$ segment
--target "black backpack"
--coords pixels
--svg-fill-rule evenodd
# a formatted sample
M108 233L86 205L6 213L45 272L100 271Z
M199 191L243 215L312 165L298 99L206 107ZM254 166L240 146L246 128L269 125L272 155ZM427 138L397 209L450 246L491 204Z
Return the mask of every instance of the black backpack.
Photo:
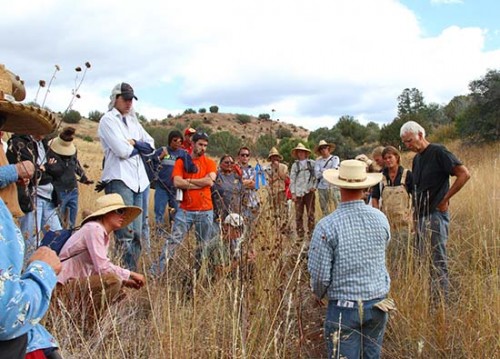
M75 228L56 230L58 231L52 231L50 230L46 232L43 238L40 243L40 246L47 246L53 250L59 255L64 245L67 241L72 235L79 227L73 227Z

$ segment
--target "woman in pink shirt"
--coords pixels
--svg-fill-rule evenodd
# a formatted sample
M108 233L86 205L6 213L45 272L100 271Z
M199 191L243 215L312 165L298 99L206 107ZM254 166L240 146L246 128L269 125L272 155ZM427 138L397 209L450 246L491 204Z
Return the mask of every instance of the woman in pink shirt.
M83 219L81 228L70 237L61 250L60 256L62 263L62 269L57 278L59 286L58 294L71 300L70 303L81 300L83 310L87 302L91 299L97 314L106 307L100 303L108 304L117 300L124 294L121 288L126 287L139 289L146 283L143 275L130 271L112 263L108 256L109 241L111 232L124 227L134 220L143 211L138 207L125 205L122 198L119 194L114 193L101 196L96 202L98 209Z

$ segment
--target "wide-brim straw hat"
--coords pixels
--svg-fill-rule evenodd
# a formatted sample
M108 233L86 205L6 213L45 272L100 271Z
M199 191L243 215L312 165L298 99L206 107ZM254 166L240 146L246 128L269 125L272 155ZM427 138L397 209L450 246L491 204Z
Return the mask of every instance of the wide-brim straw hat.
M49 144L51 150L57 154L65 156L72 156L77 153L76 152L76 147L73 142L74 141L66 141L61 138L58 136L50 141Z
M278 156L280 159L280 161L283 160L283 157L276 148L277 147L272 147L270 151L268 156L268 160L273 156Z
M318 143L319 144L315 146L314 151L317 155L321 155L320 150L321 147L328 146L329 148L329 152L331 153L335 150L336 146L334 143L328 143L324 140L322 140Z
M323 172L323 177L327 182L340 188L353 189L364 189L373 186L382 180L382 173L367 173L366 166L362 161L356 160L345 160L340 163L339 169L328 169Z
M56 116L51 112L37 107L22 104L16 101L21 101L25 96L25 91L23 83L2 64L0 64L0 117L6 119L1 129L3 131L20 134L43 135L49 134L55 130L56 126Z
M96 204L98 209L93 212L82 220L81 225L85 224L87 222L92 219L102 216L108 213L118 209L125 209L125 213L123 217L123 222L120 228L124 228L133 221L136 217L142 213L142 209L136 206L131 206L125 205L121 196L116 193L112 193L100 197L96 200Z
M308 152L310 155L311 151L311 150L306 147L301 143L299 143L293 150L292 148L291 154L293 158L297 158L297 151L299 151L299 150Z

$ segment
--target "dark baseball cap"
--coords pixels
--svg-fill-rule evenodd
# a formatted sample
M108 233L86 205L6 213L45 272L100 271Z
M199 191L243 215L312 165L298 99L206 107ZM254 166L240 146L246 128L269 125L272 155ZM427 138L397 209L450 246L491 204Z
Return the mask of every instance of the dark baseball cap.
M114 87L112 93L116 96L122 96L122 98L126 100L130 100L133 99L137 100L139 99L135 96L134 91L131 85L127 83L123 82L123 83L118 84Z

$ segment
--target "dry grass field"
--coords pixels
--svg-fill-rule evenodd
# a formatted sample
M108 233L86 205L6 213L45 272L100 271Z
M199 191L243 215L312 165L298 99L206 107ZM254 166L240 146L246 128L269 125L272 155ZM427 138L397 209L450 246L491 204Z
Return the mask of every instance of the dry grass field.
M59 341L66 358L324 358L324 343L322 335L322 321L326 308L316 305L309 288L303 245L293 235L278 233L268 206L265 202L258 225L253 229L251 237L257 256L252 281L239 277L209 281L203 274L194 279L191 267L194 242L192 234L169 268L168 274L160 280L148 275L147 286L138 292L130 289L126 299L110 309L103 318L89 330L75 307L54 307L49 314L48 326ZM453 198L451 205L451 231L448 245L453 298L448 306L430 307L427 264L418 262L411 251L399 251L388 258L392 281L391 295L396 301L399 310L390 318L383 348L383 358L500 358L500 281L499 275L500 245L500 145L471 148L455 143L449 146L471 170L472 178L463 190ZM81 163L87 164L89 177L99 179L102 154L98 142L77 141ZM153 261L157 260L164 238L152 236L152 252L142 257L142 272L147 274ZM92 208L98 195L92 187L80 186L80 208ZM400 248L407 248L410 243L392 243Z

